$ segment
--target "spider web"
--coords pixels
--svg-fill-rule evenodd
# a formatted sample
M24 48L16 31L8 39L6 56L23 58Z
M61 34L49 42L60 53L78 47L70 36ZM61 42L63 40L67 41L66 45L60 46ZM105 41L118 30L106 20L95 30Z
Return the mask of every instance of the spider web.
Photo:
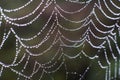
M116 80L120 79L120 41L120 0L27 0L21 1L23 0L17 0L3 1L1 0L0 15L0 73L0 80L7 80L10 78L13 80L71 80ZM13 1L15 6L10 6L13 5Z

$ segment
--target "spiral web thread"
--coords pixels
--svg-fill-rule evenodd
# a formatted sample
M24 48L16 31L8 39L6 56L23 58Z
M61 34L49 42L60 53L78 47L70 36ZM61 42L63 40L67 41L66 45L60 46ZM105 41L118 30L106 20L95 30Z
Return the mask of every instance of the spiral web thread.
M9 69L10 71L16 75L15 80L34 80L35 74L39 76L35 80L42 80L44 75L47 74L52 74L58 72L59 72L60 69L64 67L63 73L65 70L65 80L69 80L69 75L78 75L78 78L74 80L89 80L88 78L84 78L94 65L91 63L95 61L99 68L104 71L104 80L109 80L113 79L116 80L120 78L120 48L119 44L120 32L120 1L118 0L89 0L85 1L75 0L61 0L61 4L62 3L67 6L67 5L71 4L78 5L77 10L71 11L66 9L60 4L59 0L38 0L35 8L30 12L24 15L17 17L12 17L6 14L16 13L23 10L27 7L32 6L30 5L36 1L37 0L30 0L22 6L14 9L6 9L1 7L0 10L0 24L1 28L4 21L11 26L7 32L5 28L4 27L4 32L2 36L2 40L0 46L0 50L2 50L8 38L13 34L16 40L16 50L15 55L13 60L11 63L7 64L1 60L0 63L1 66L0 73L1 78L3 74L5 70L5 69ZM39 31L34 35L26 38L19 36L17 30L16 32L16 28L20 29L24 27L31 27L31 25L43 18L43 14L49 10L50 8L49 16L44 24ZM72 60L76 59L81 62L76 64L81 64L80 66L84 66L84 61L82 65L82 59L83 61L85 57L86 60L86 58L90 61L89 65L87 65L83 71L69 71L69 64L67 64L67 59ZM40 58L47 54L52 54L52 58L51 56L49 60L50 61L42 62ZM31 70L32 71L26 74L27 69L30 65L32 66ZM91 48L93 54L91 54L87 51L87 47ZM21 65L23 65L21 70L19 70L15 68ZM29 44L30 42L35 40L37 40L35 44ZM69 53L73 50L71 49L77 50L77 54L76 52ZM52 77L48 79L50 80L54 80L55 79L51 76ZM24 22L20 22L29 19L30 18L31 19ZM47 43L47 47L43 46ZM19 58L20 54L21 55L23 56ZM41 49L44 47L44 49L42 51ZM43 36L42 39L41 38L40 40L41 36ZM33 62L33 64L29 63ZM35 17L30 17L33 16ZM92 73L95 74L97 73Z

